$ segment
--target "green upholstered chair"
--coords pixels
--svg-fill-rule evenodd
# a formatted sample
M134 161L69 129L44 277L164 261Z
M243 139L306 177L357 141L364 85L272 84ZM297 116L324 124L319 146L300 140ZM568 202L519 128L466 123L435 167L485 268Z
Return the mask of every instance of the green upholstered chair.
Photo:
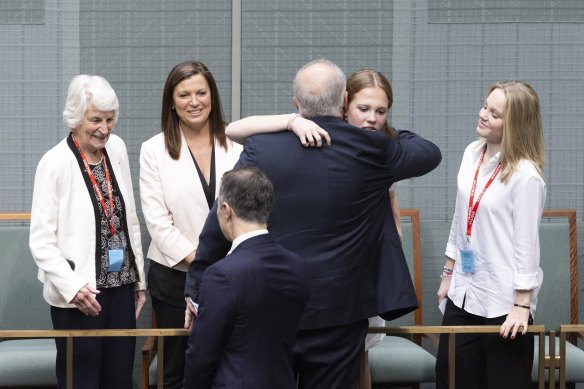
M16 221L12 214L0 214L0 330L52 329L49 306L42 297L42 285L37 278L38 269L31 255L29 247L29 235L28 214L21 215L25 220ZM56 387L55 367L56 353L55 343L53 339L0 339L0 387Z
M545 211L540 226L540 265L544 274L543 283L539 293L534 320L534 324L544 324L547 331L553 330L559 331L561 324L578 324L578 290L577 257L576 210L558 210L550 209ZM566 379L568 383L584 382L584 352L576 346L576 338L570 337L571 342L566 342ZM550 361L549 354L549 337L546 335L546 368L553 364L557 368L559 364L559 338L555 338L555 361ZM534 364L532 372L532 381L537 382L538 354L538 338L536 335ZM549 382L549 369L546 369L546 382ZM559 373L555 371L555 382L559 381Z
M373 388L382 388L393 385L409 385L416 387L421 382L435 382L435 357L421 346L421 339L419 335L415 335L412 339L400 336L387 336L376 346L369 350L368 354L371 374L371 380ZM400 213L402 217L402 244L407 262L412 276L419 304L418 310L396 320L385 322L387 326L395 327L403 325L422 325L422 288L419 213L417 209L402 209Z

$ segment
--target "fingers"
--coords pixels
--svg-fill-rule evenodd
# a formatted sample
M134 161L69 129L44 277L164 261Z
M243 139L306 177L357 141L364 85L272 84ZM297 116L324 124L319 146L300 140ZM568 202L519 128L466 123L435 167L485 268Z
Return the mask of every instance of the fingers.
M527 321L514 321L506 320L501 326L500 331L500 335L503 339L507 339L508 335L512 341L516 336L519 331L523 335L527 334L528 326ZM520 330L521 327L521 332Z
M320 131L320 135L323 136L326 141L327 145L331 146L331 140L330 136L327 131L321 129Z
M193 315L187 303L187 306L185 310L185 315L184 328L190 332L192 329L192 324L194 320L193 319Z
M519 323L515 323L512 328L511 335L511 339L515 339L519 326Z
M437 292L438 302L440 303L443 299L447 297L450 284L450 277L443 277L441 281L439 288Z
M86 284L88 285L85 285L85 289L86 287L88 291L95 295L99 294L101 292L90 284Z
M518 322L514 325L512 334L511 335L511 339L514 339L516 335L518 332L524 335L527 333L528 327L528 322L526 321L520 321L522 322ZM521 332L520 330L521 327Z
M512 323L506 321L501 327L500 331L500 335L503 339L507 339L509 335L510 339L515 339L516 335L521 324L520 322Z
M99 315L101 309L100 305L94 297L91 296L78 299L74 299L73 303L75 304L80 311L86 315L95 316Z
M86 315L96 316L100 314L101 309L100 305L96 299L96 295L100 292L92 286L88 284L82 288L78 291L72 302L80 311Z
M85 300L85 304L87 313L85 314L92 316L98 316L101 311L101 307L93 295L92 295Z
M301 138L301 142L303 146L308 147L316 147L320 148L323 144L323 139L329 145L331 144L331 140L330 136L327 131L324 130L319 127L317 127L307 131Z
M146 297L144 293L144 291L137 291L135 295L136 308L135 313L136 320L138 319L141 312L144 306L146 301Z

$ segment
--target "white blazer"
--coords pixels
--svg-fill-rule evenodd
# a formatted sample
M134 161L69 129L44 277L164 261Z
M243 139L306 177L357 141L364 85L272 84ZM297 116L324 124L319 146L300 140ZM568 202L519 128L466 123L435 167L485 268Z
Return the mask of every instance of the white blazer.
M95 263L96 243L96 224L93 205L78 163L65 138L42 157L36 171L31 212L29 247L39 268L38 279L44 283L43 296L49 304L56 307L75 308L75 305L69 303L83 286L89 283L95 287L96 281ZM126 147L121 138L112 134L105 147L125 204L126 219L130 243L134 254L140 282L135 284L135 290L146 290L146 285L139 223L136 211L128 158ZM72 270L67 260L75 262L75 270Z
M142 144L140 159L140 194L142 209L148 230L152 239L148 252L147 257L162 265L186 272L189 266L181 260L197 248L199 236L209 211L209 207L194 163L190 154L186 140L181 132L181 149L179 159L175 160L171 158L165 146L163 133L159 133ZM216 198L218 193L220 181L225 172L231 170L238 160L243 147L227 139L228 151L215 142L215 158Z

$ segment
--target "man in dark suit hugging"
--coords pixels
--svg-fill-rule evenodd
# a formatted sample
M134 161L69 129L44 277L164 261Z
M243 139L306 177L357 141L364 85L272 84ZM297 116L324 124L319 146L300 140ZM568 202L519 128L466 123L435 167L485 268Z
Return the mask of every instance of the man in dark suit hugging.
M303 270L303 263L299 257L271 239L266 224L272 208L274 197L272 184L260 169L252 167L246 167L225 173L222 180L217 203L217 217L224 236L233 243L230 251L224 259L209 267L203 274L200 288L198 314L189 339L185 365L185 388L208 388L212 386L231 388L295 388L295 379L292 367L294 346L301 316L308 298L308 289Z
M274 184L275 202L269 220L271 237L301 257L310 291L308 302L302 316L294 350L294 370L299 374L298 389L355 389L359 376L359 357L368 328L368 318L379 315L389 320L417 308L417 301L413 293L387 293L394 283L406 284L410 278L388 198L388 190L394 182L426 174L438 166L441 156L439 148L431 142L409 131L399 131L396 139L390 139L380 131L371 131L351 126L342 120L347 101L345 74L334 63L323 59L310 62L299 70L293 83L295 107L303 117L309 118L330 134L332 145L319 148L304 148L291 131L256 135L247 139L237 166L258 166ZM200 236L195 258L190 267L186 278L185 293L189 300L185 317L185 327L191 326L196 312L194 304L199 302L201 275L206 268L223 258L229 247L220 230L216 216L217 202L210 212Z

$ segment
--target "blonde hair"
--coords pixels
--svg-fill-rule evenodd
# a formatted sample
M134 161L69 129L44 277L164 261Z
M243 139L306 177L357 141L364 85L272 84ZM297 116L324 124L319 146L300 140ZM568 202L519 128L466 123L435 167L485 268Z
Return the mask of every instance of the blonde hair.
M506 183L516 171L520 161L524 159L532 162L543 179L543 166L545 157L543 129L538 95L531 86L524 82L518 81L495 82L489 87L488 94L497 89L501 89L504 93L506 98L505 109L503 116L504 128L501 145L501 182Z

